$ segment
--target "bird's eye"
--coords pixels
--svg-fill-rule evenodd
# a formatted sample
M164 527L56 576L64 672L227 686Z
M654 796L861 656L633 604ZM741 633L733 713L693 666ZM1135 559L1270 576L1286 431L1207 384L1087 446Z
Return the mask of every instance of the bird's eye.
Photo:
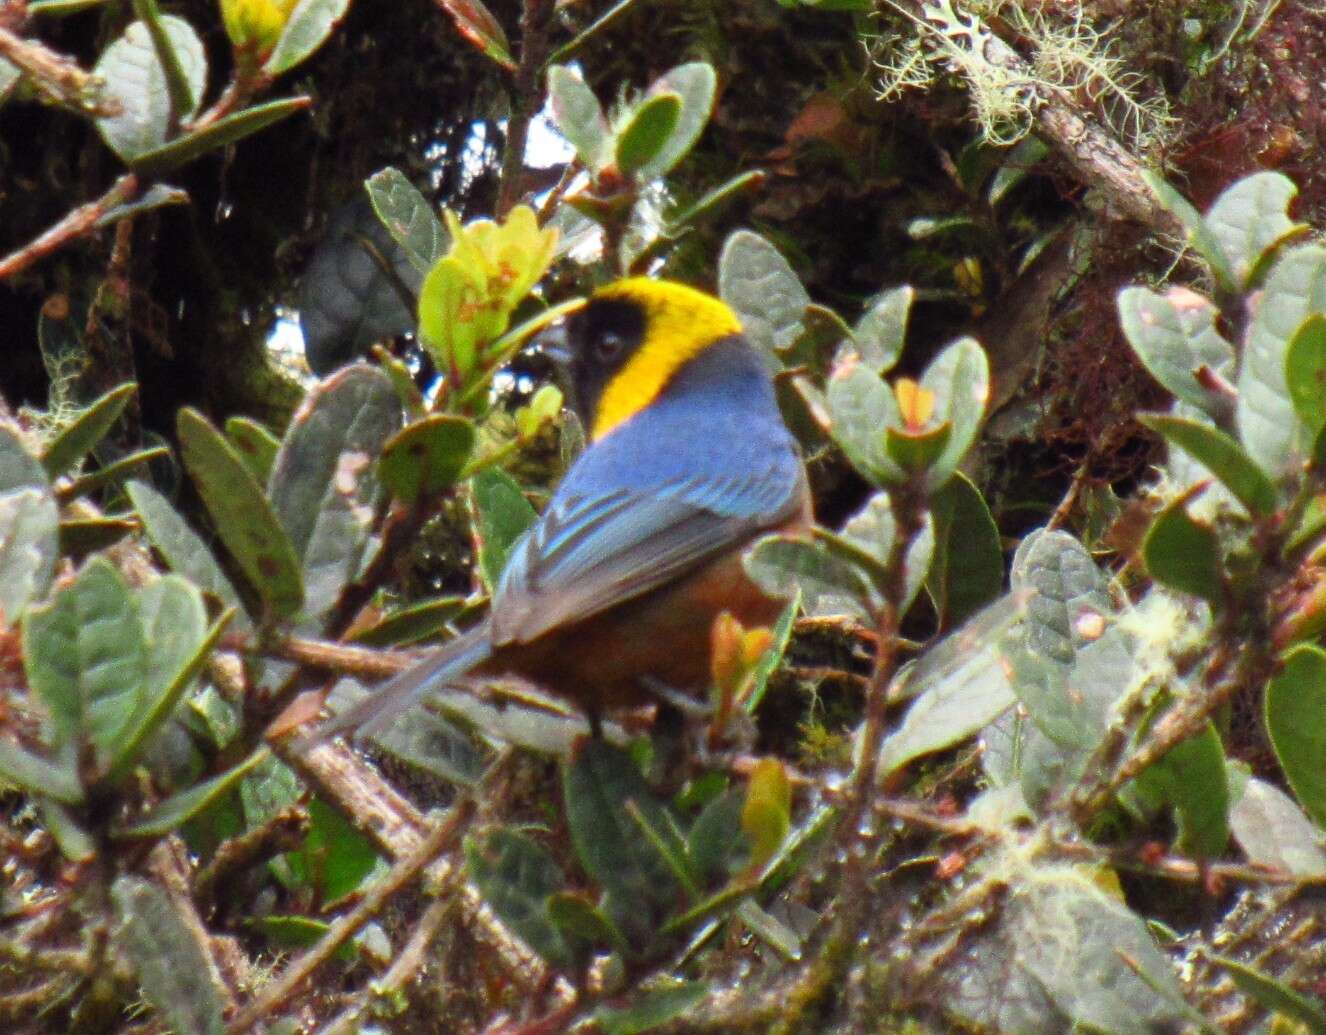
M594 351L597 359L601 362L609 362L617 358L625 346L625 339L615 331L605 331L598 336L594 344Z

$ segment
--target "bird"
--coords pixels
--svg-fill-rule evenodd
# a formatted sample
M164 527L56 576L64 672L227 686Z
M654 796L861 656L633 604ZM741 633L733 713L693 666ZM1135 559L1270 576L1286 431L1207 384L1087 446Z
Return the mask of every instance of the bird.
M741 560L746 547L768 532L804 533L812 524L810 495L799 448L780 415L769 365L727 303L699 289L668 280L632 276L594 290L584 305L537 341L565 376L569 402L587 431L588 444L564 475L541 515L514 545L491 596L488 616L314 731L318 741L355 730L356 741L379 735L424 694L479 676L519 676L579 706L597 734L604 713L648 703L661 689L685 695L708 687L712 623L725 610L747 626L773 624L786 602L766 595L747 576Z

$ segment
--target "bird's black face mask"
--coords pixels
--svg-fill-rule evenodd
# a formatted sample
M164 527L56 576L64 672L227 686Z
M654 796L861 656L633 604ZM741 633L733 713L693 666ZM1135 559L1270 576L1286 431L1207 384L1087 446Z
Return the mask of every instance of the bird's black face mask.
M599 400L605 387L624 366L641 345L645 330L645 317L639 306L631 302L614 299L592 300L582 309L572 315L560 326L543 333L538 340L540 347L564 372L570 404L585 427L592 427Z

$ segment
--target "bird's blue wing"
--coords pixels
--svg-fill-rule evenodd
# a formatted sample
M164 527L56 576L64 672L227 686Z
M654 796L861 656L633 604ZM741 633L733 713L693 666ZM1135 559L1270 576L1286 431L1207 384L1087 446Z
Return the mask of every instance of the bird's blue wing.
M516 547L495 593L492 614L493 643L527 642L556 627L578 621L672 581L711 558L765 530L790 520L802 507L800 479L775 478L768 468L761 472L684 479L654 487L648 492L628 488L588 495L558 493L537 524Z

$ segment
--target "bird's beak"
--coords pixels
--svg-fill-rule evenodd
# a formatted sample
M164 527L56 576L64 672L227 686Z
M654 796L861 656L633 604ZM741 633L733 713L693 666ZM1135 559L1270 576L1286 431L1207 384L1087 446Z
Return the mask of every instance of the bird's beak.
M533 342L543 354L549 357L555 365L564 370L568 369L573 359L565 323L561 322L546 329L535 336Z

